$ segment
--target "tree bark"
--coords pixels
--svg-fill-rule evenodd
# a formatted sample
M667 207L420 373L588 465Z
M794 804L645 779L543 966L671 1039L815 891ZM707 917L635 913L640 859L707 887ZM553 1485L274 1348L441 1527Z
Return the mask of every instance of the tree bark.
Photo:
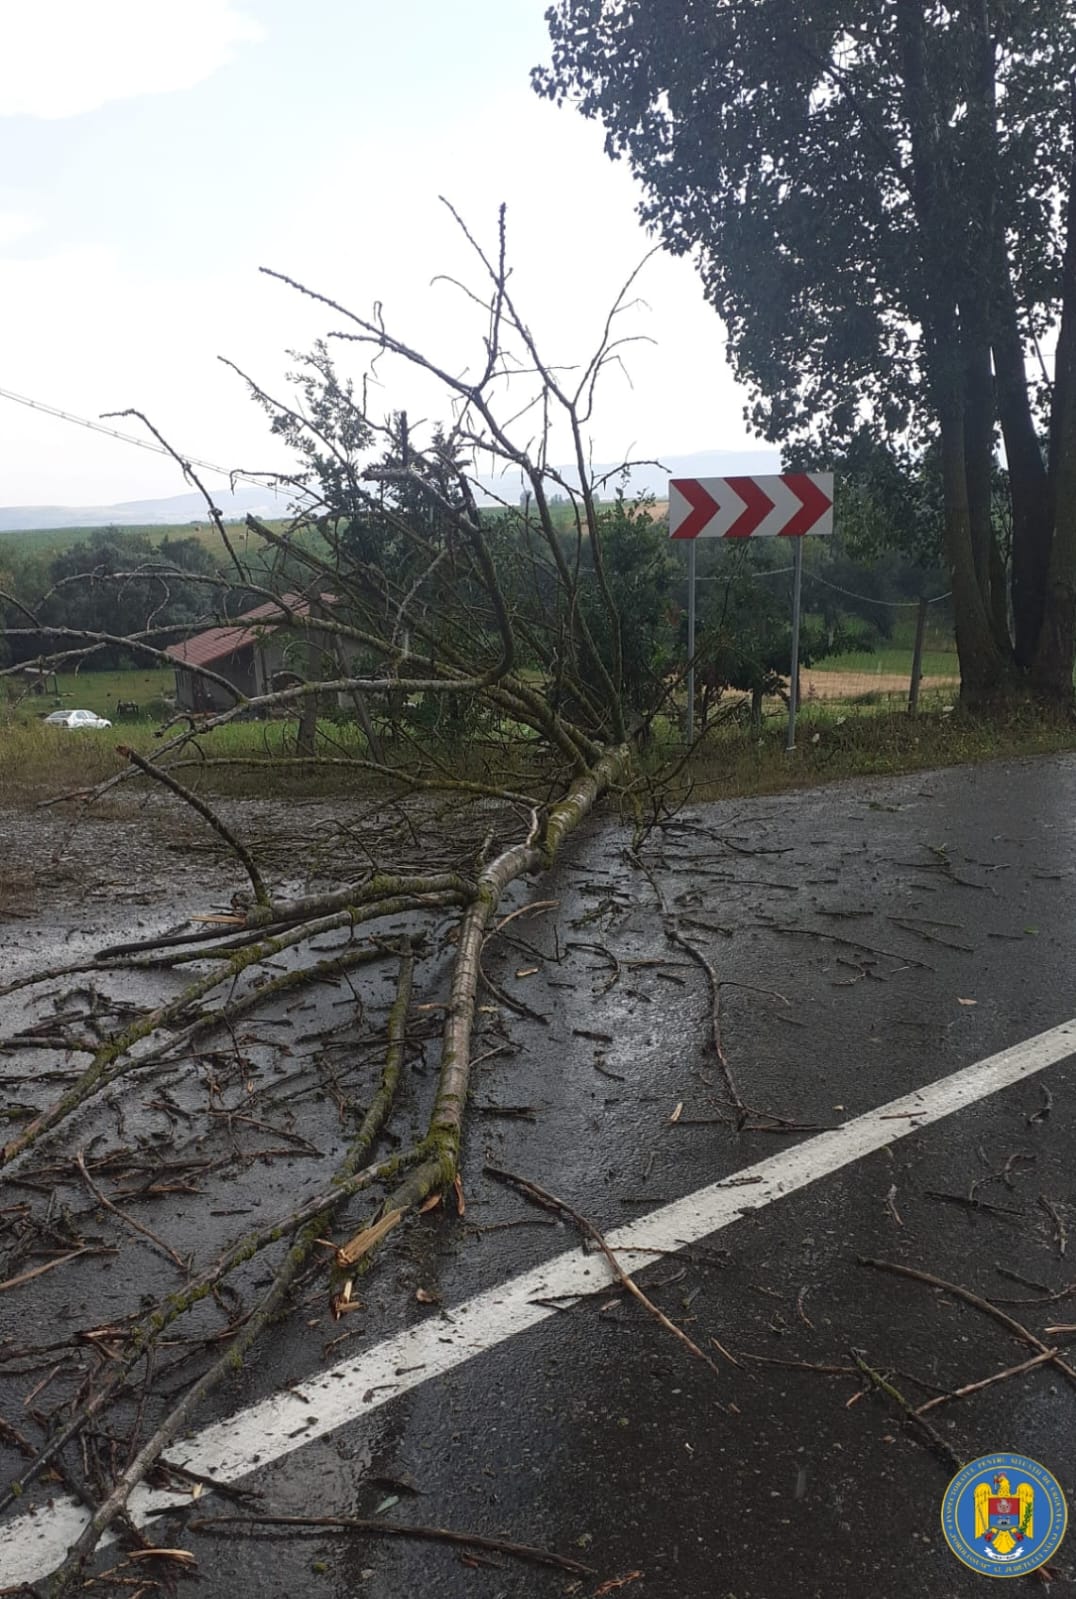
M997 549L993 523L994 411L988 307L974 294L962 306L962 334L964 349L964 456L969 526L976 577L997 646L1004 655L1010 648L1004 568Z
M961 699L970 708L982 708L1003 697L1009 686L1005 658L998 643L977 568L969 500L962 386L958 376L954 351L947 360L945 353L934 356L939 369L934 384L940 428L945 514L945 552L952 587L954 620L961 675Z
M1015 296L1003 239L994 244L999 283L996 299L992 342L998 410L1008 468L1012 513L1011 588L1015 659L1019 671L1027 673L1032 666L1042 623L1051 544L1051 512L1047 469L1031 410Z
M542 839L528 840L510 847L483 869L461 925L442 1042L438 1090L425 1142L426 1157L385 1201L383 1212L412 1210L429 1194L450 1184L456 1173L471 1071L471 1039L480 977L479 966L481 950L504 892L519 877L551 868L565 839L581 824L599 799L627 773L631 759L630 745L607 748L592 768L574 778L570 791L551 809Z
M1076 149L1073 151L1067 199L1066 242L1062 268L1061 321L1055 363L1055 376L1051 423L1049 469L1053 532L1041 630L1031 676L1037 693L1046 700L1065 705L1072 704L1074 657L1076 653ZM1076 82L1074 78L1072 121L1076 130Z
M963 233L982 234L983 218L992 215L981 185L979 204L963 190L954 194L950 157L939 141L944 116L928 74L927 24L922 0L897 0L896 17L903 64L903 96L910 137L912 191L919 236L924 357L939 424L944 488L946 558L951 580L962 699L968 706L983 706L1005 695L1008 673L991 618L989 539L983 537L982 474L983 422L978 400L969 416L968 399L973 385L981 382L985 327L983 320L984 279L969 270L969 244ZM980 85L982 63L972 62L968 99L980 121L988 116ZM971 0L970 42L976 33L976 0ZM969 453L975 489L969 499ZM978 265L989 276L988 253Z
M962 229L956 216L948 224L958 235L954 245L962 279L957 294L964 361L965 457L970 525L976 572L997 648L1004 659L1011 653L1006 576L994 529L995 409L991 338L998 297L994 253L998 238L998 152L996 46L990 23L988 0L963 0L963 16L967 33L966 130L961 153L959 133L955 133L958 166L949 190L960 187L967 225Z

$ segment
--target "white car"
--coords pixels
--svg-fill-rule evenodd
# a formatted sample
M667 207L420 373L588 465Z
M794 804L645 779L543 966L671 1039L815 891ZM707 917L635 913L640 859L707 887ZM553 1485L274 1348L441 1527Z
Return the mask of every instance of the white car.
M44 718L45 724L72 729L104 729L112 726L111 721L85 709L55 711Z

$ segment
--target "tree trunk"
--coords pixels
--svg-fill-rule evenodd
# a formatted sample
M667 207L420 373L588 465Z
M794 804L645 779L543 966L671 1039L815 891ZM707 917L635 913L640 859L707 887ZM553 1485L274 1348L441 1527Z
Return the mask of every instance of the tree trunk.
M994 531L995 405L991 350L991 332L996 312L997 289L994 253L998 240L997 187L998 151L995 44L990 23L988 0L961 0L967 36L967 137L975 155L974 168L951 176L949 188L960 182L967 225L960 230L958 218L949 218L949 226L959 233L954 242L960 264L961 286L956 290L964 364L965 459L970 524L976 572L998 650L1006 658L1011 652L1006 578Z
M1061 322L1056 355L1050 439L1049 472L1053 533L1041 631L1031 674L1036 691L1043 699L1065 705L1072 704L1074 659L1076 652L1076 149L1071 164L1067 204L1066 241L1062 271ZM1072 122L1076 129L1076 82L1074 78Z
M385 764L384 750L371 718L366 696L356 690L352 696L356 711L356 716L367 743L371 758L379 764Z
M993 355L998 409L1008 468L1012 510L1011 588L1015 661L1022 673L1031 670L1042 624L1051 542L1051 512L1048 475L1030 405L1023 348L1011 275L1002 240L994 247L1000 277L993 331Z
M297 751L299 755L313 756L315 752L318 712L318 697L316 693L310 693L303 698L297 738Z
M442 1042L438 1090L423 1146L426 1156L384 1202L383 1212L412 1210L432 1192L450 1185L457 1172L464 1114L470 1089L472 1031L478 995L481 950L505 890L523 875L540 873L551 868L563 843L590 814L598 800L628 772L633 750L627 744L605 749L593 766L575 778L571 788L550 811L542 839L518 843L506 849L483 869L460 927Z
M977 198L955 182L947 152L940 144L941 110L928 75L929 37L923 0L897 0L896 21L903 66L903 96L910 137L912 190L919 235L924 356L940 428L945 510L945 551L951 582L963 701L970 706L984 706L1002 697L1010 686L1004 654L998 645L988 597L991 585L989 540L983 538L982 473L983 425L977 405L969 418L967 404L973 383L982 382L985 288L969 270L970 234L989 243L991 208L988 184L980 183ZM990 109L983 96L981 49L982 6L970 4L969 48L975 53L968 88L969 111L982 125L984 142L989 145ZM989 276L989 251L981 247L976 270ZM975 489L969 502L969 448ZM967 326L962 329L957 307L967 313ZM991 162L992 150L984 147L983 160Z
M956 380L955 363L948 361L949 372L942 371L934 385L940 425L945 511L945 549L953 595L954 622L961 675L961 698L970 707L983 707L1003 697L1010 685L1004 656L999 647L977 570L969 504L961 385Z
M964 347L964 454L969 524L976 577L998 649L1004 654L1010 649L1005 572L996 543L993 522L994 428L993 384L988 324L983 304L962 306L962 328Z

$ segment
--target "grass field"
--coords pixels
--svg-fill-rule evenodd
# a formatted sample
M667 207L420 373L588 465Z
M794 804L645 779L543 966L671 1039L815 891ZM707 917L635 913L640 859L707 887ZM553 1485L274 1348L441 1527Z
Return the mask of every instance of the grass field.
M103 527L70 527L66 528L0 531L0 566L6 550L21 559L35 555L53 556L111 530ZM227 559L227 554L216 528L206 520L183 524L118 525L115 530L122 535L137 535L147 540L155 547L167 538L196 538L223 561ZM240 555L263 548L262 543L249 533L242 522L229 522L226 526L230 540ZM267 524L275 530L279 530L285 525L277 520Z
M679 760L682 749L676 729L661 726L644 762L655 775L679 766L672 789L698 800L778 792L857 776L884 775L933 767L1076 749L1076 730L1065 719L1044 717L1030 710L987 722L931 706L914 719L905 712L873 706L867 714L847 714L841 707L823 702L805 707L797 728L797 749L786 753L784 716L768 715L760 738L729 719L712 727L686 767ZM319 749L342 764L267 766L277 754L294 755L296 723L243 722L220 729L203 743L205 755L231 758L236 764L198 770L199 752L192 747L176 777L204 794L288 798L399 791L399 787L345 759L366 754L363 738L355 726L319 723ZM151 722L120 724L108 730L72 732L32 722L0 721L0 806L25 807L63 795L76 795L117 774L126 764L117 747L126 744L152 758L160 748ZM459 777L484 779L479 750L465 744L452 764ZM524 750L518 749L519 773L498 772L498 780L526 790L536 774L526 775ZM135 777L136 789L143 792L150 780ZM406 760L414 753L405 747L399 752Z
M85 708L115 721L117 703L124 701L139 704L141 716L132 720L159 720L164 711L160 696L174 691L174 674L170 668L155 668L108 671L61 672L57 674L58 694L27 694L5 709L18 722L35 722L51 710ZM5 692L0 685L0 697Z
M155 720L120 721L108 729L71 730L43 724L37 717L5 720L0 712L0 806L26 804L94 786L119 772L126 762L117 749L127 745L152 760L160 749ZM308 769L276 772L269 784L261 767L224 768L199 775L191 764L176 775L193 787L208 786L234 794L261 794L268 789L275 794L332 792L342 786L353 788L362 771L346 772L334 783L334 770ZM205 754L225 759L250 758L257 762L295 754L296 721L275 721L234 723L216 730L205 742ZM365 742L356 726L325 722L318 725L321 753L345 758L366 755ZM199 759L199 749L191 746L186 757L193 763Z
M857 652L828 657L813 664L810 671L884 676L899 675L907 682L910 678L913 656L912 647L904 648L888 644L872 652ZM922 671L924 677L959 677L959 665L954 643L951 649L932 648L923 650Z
M825 658L814 663L810 669L814 673L824 672L871 675L882 677L901 676L906 684L910 679L914 651L915 623L913 617L902 615L894 627L891 637L880 641L874 650L853 652ZM959 677L959 667L955 639L949 629L938 625L930 620L925 633L922 666L923 677Z
M71 527L0 532L0 560L5 550L22 557L40 554L55 555L106 531L100 527ZM139 526L123 526L118 529L122 534L136 534L157 545L166 537L184 538L192 536L219 548L219 538L215 530L204 525L192 523L173 525L154 524Z
M903 710L878 710L869 715L843 714L839 707L820 705L805 710L797 726L796 750L786 753L783 718L771 718L761 739L746 739L740 730L718 729L706 740L689 767L692 799L713 799L779 792L854 777L894 775L903 772L1003 758L1065 752L1076 749L1076 730L1068 721L1024 709L1003 720L983 721L932 706L913 718Z

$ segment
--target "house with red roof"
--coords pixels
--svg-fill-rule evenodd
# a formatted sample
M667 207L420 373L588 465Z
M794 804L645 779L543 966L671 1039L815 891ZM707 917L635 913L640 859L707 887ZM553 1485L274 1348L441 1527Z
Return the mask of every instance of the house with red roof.
M317 613L317 603L299 594L288 594L247 611L228 624L210 628L166 649L175 667L175 695L178 709L205 713L229 708L236 702L224 685L204 676L197 668L205 667L226 680L246 699L291 686L313 676L322 676L322 658L339 653L331 636L289 626L289 616L306 617ZM331 603L332 596L321 596L322 604Z

